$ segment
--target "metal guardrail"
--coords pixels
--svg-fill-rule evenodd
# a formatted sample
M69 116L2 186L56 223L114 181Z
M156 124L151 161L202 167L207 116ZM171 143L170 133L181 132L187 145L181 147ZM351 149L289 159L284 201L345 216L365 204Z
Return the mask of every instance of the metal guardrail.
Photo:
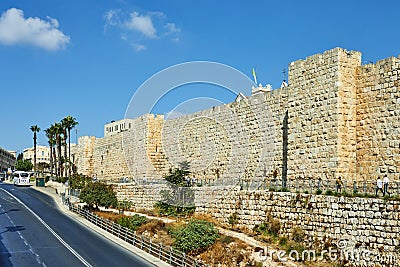
M261 181L257 181L252 183L248 183L241 181L243 189L247 189L270 190L270 189L277 190L284 188L291 192L305 192L314 193L318 190L324 192L329 190L333 192L337 191L336 183L336 179L309 179L300 178L296 179L290 179L286 180L286 187L285 182L280 179L268 179ZM368 180L367 181L345 180L343 178L342 183L341 192L346 192L350 194L358 193L359 194L366 194L375 195L376 191L376 181ZM400 180L389 181L388 193L392 196L400 195Z
M88 210L70 204L69 206L70 210L78 214L102 229L148 253L173 266L182 267L196 267L209 266L203 263L202 263L180 251L176 250L171 247L153 241L149 238L142 235L138 236L135 232L112 221L101 217L88 211Z
M69 189L69 194L70 196L79 197L82 190L80 189Z

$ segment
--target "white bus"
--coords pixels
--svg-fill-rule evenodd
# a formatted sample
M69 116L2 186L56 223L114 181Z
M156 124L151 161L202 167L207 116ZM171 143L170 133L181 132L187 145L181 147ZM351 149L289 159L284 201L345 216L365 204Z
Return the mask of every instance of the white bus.
M14 185L19 186L30 186L30 178L33 173L32 172L20 171L16 171L13 173L14 181Z

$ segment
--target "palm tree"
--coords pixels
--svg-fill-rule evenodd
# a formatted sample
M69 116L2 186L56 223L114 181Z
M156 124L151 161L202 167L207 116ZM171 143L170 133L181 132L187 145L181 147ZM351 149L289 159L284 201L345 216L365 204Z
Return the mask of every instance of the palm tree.
M36 154L37 138L37 134L41 129L36 125L34 125L30 127L30 129L33 133L34 149L34 171L36 174Z
M50 148L50 173L52 177L53 175L53 148L56 143L55 138L55 133L53 125L52 124L49 128L45 129L45 132L48 139L48 141Z
M61 176L62 164L62 158L61 151L62 141L61 143L62 137L62 128L61 123L55 123L51 126L54 128L55 140L57 149L56 162L56 174L59 178Z
M63 119L62 122L64 126L67 130L68 142L68 162L70 163L71 152L70 148L71 140L70 142L71 136L71 129L72 129L79 124L78 123L75 118L69 115ZM71 169L70 168L71 164L69 164L69 174L71 173Z
M64 119L60 122L62 129L62 135L61 142L61 146L64 147L63 167L63 175L65 178L67 169L66 168L66 164L68 163L67 154L67 128Z

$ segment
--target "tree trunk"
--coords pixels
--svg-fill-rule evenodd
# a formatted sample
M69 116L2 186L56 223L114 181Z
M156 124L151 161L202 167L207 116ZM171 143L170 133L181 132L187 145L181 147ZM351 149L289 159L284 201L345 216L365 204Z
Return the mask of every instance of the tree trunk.
M62 174L62 150L61 152L62 142L61 135L58 135L57 139L58 139L57 145L58 159L58 174L61 178Z
M71 158L70 143L71 145L70 139L71 135L70 134L70 130L72 129L68 128L68 160L69 164L68 167L69 165L68 171L68 175L70 178L71 174Z
M34 142L34 173L35 173L34 175L36 176L36 145L37 139L36 132L34 132L34 138L33 136Z
M63 142L64 146L64 165L63 172L65 176L64 177L68 176L67 171L68 169L66 167L69 163L68 164L67 151L67 132L65 129L64 134Z
M53 145L50 145L50 175L52 178L53 174L53 156L52 151L53 149Z
M57 159L56 150L56 146L53 146L53 164L54 170L56 174L56 177L58 177L57 172Z

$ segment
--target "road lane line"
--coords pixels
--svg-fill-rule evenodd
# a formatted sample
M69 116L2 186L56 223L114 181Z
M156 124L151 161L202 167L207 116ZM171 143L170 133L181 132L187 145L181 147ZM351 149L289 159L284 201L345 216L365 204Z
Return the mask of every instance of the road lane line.
M2 188L0 188L0 189L8 194L12 197L23 206L30 212L47 228L61 243L87 267L92 267L92 265L88 262L77 252L71 247L46 223L32 210L26 205L18 198L6 190Z

